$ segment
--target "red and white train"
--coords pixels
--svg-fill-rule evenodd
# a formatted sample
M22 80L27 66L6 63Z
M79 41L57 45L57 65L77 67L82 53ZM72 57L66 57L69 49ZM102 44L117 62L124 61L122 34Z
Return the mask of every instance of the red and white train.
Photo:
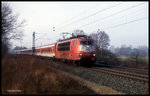
M57 59L59 59L78 62L83 61L87 62L91 64L95 62L96 48L95 43L94 45L94 40L89 38L83 37L76 37L68 39L61 41L60 41L54 44L49 45L36 48L35 49L35 55L40 56L45 56ZM18 50L17 49L16 54L30 54L30 55L32 54L32 50L30 49L26 49L24 50Z

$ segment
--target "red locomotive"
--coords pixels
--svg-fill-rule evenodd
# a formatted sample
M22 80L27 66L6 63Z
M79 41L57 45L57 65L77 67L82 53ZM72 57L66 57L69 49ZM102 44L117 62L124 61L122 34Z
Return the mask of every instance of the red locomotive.
M95 63L94 62L95 60L96 50L94 42L94 40L86 37L84 36L76 36L78 37L73 37L68 39L57 42L57 43L45 46L36 48L35 51L35 55L42 56L46 56L51 57L57 59L65 60L69 61L73 61L78 62L83 61L89 64ZM15 52L18 54L32 54L32 50L28 50L26 49L24 50L19 50Z

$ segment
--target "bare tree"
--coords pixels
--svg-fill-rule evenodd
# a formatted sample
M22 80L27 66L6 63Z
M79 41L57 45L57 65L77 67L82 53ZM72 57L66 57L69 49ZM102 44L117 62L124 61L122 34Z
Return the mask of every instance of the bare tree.
M97 33L93 33L89 36L93 39L94 39L98 49L100 52L100 57L103 59L105 55L104 53L106 53L103 51L107 50L107 49L109 45L110 40L108 34L107 34L103 31L97 31Z
M98 42L98 47L101 49L107 49L107 48L109 45L109 40L110 42L109 36L103 31L99 31L101 32L97 32L97 34L98 38L99 36L98 40L97 44Z
M23 20L23 21L19 23L17 20L18 20L18 15L14 15L12 14L12 10L8 4L6 3L2 3L1 12L1 18L2 26L1 24L2 30L2 34L1 38L2 46L1 53L2 53L1 55L5 54L7 51L7 50L5 50L7 46L7 49L9 48L9 40L14 39L19 40L21 39L23 35L23 31L22 29L23 25L25 22L25 20Z
M110 40L108 34L107 34L103 31L98 31L97 33L93 33L90 35L92 39L94 39L96 44L99 49L107 49L109 45Z
M146 47L144 46L138 46L138 48L134 48L132 54L131 52L132 61L133 59L136 63L137 64L135 65L140 64L138 63L143 60L140 58L146 56Z

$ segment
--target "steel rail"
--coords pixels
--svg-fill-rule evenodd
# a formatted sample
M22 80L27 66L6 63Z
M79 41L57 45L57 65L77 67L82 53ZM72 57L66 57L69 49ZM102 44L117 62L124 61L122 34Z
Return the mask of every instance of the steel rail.
M136 80L148 83L149 81L147 77L145 78L143 78L131 75L122 73L120 72L121 73L117 72L114 72L109 70L108 72L108 70L104 70L99 68L85 68L87 69L100 72L108 74L110 74L121 77L129 79Z

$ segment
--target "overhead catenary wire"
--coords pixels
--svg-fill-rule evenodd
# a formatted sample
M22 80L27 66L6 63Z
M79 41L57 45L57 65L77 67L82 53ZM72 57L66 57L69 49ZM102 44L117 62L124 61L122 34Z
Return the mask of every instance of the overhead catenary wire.
M135 7L134 8L145 3L141 3L137 5L128 8L130 8L125 9L118 12L116 12L117 15L118 14ZM111 26L112 29L114 27L120 26L125 24L127 24L132 22L139 21L139 20L133 20L125 23L127 23L117 24L117 25ZM110 14L113 15L114 14L115 15L115 13L112 14ZM107 17L108 18L108 16L106 16L105 18ZM90 24L93 24L93 23L90 23ZM121 11L123 11L121 12ZM109 16L110 17L110 15ZM100 18L100 19L102 19ZM104 18L104 17L103 17ZM99 20L99 19L98 19ZM140 19L141 20L141 19Z
M120 11L112 14L108 16L101 18L97 20L99 21L100 19L102 19L100 20L105 19L114 15L118 14L122 12L130 9L138 6L143 4L145 3L142 3L138 4L134 6L129 7L126 9ZM103 9L96 12L90 15L86 16L87 18L93 15L99 14L97 13L99 12L103 12L105 10L106 12L106 9L109 9L117 6L123 3L119 3L119 4L114 5ZM81 26L77 28L79 28L84 27L88 25L95 23L97 23L95 21L92 23L92 22ZM85 18L81 18L80 20L87 19ZM71 23L70 22L70 24L71 24Z
M39 39L40 39L48 33L43 33L45 34L39 37L40 38L35 39L35 41Z
M70 25L75 22L80 21L81 21L95 15L105 11L112 8L117 6L123 3L118 3L120 4L116 4L112 6L110 6L108 7L98 11L87 16L81 18L70 23L62 26L60 28L65 26Z
M68 21L72 20L79 15L83 14L84 13L85 13L90 10L97 5L98 5L100 4L95 4L95 5L79 13L68 20ZM55 26L57 26L61 25L65 22L66 24L66 21L63 21L63 22Z
M47 41L48 40L52 40L57 38L58 37L60 36L56 36L52 38L45 38L45 35L44 38L42 37L43 38L40 37L41 40L42 38L42 40L39 41L43 42L42 41L44 42L46 40ZM53 43L55 43L54 40ZM36 42L35 42L36 44L38 43ZM48 44L49 44L49 43L48 42Z
M94 21L90 23L88 23L84 25L77 27L79 28L84 27L88 25L90 25L94 23L99 22L101 19L101 21L114 15L116 15L128 10L139 6L145 3L141 3L136 5L135 5L122 10L107 16L101 18Z
M142 20L147 19L147 17L144 17L140 18L133 20L123 23L112 26L104 28L102 28L106 30L107 28L107 30L113 28L117 27L131 23ZM45 39L47 39L46 37ZM44 38L43 37L43 39L44 39Z
M143 17L141 18L137 18L139 19L132 20L128 22L123 23L112 26L104 28L102 29L106 29L104 30L108 29L120 26L125 25L129 23L131 23L142 20L147 19L147 17Z
M125 20L125 22L127 22L127 18L129 20L130 19L131 20L131 18L135 18L136 16L137 18L140 17L140 15L143 15L143 11L139 13L139 10L136 10L134 13L134 14L128 13L124 15L124 18L119 18ZM99 22L97 24L95 24L95 26L101 24L108 26L108 24L107 23L105 23L106 21L110 22L109 24L111 25L111 23L114 24L114 22L111 21L111 22L110 22L110 20L106 20L104 22ZM115 23L118 23L118 22L116 22L117 21L119 20L118 17L115 17L115 18L110 18L113 19L113 21L115 21ZM119 23L123 21L119 21ZM138 12L138 13L137 12ZM143 16L142 16L143 17ZM93 26L93 25L92 25ZM101 27L102 27L102 26Z
M141 18L140 18L133 20L123 23L114 25L109 27L102 28L100 29L106 30L110 29L124 25L135 22L142 20L147 19L147 17L143 17ZM96 30L92 32L98 31Z

